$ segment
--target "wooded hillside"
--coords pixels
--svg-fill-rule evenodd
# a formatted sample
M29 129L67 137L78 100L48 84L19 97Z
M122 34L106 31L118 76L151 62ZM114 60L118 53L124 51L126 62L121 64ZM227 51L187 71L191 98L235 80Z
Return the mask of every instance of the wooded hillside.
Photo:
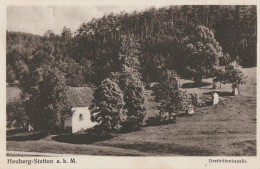
M69 86L81 86L86 83L91 84L98 84L111 73L118 70L117 64L120 45L121 35L133 35L140 45L140 50L139 58L141 65L141 72L145 82L157 81L157 77L158 67L174 69L182 76L187 76L185 61L187 59L186 46L193 33L196 26L202 25L210 29L215 34L215 38L219 43L223 50L223 54L229 54L232 60L236 59L243 66L247 67L256 66L256 6L169 6L157 9L152 8L139 12L126 13L122 12L118 14L111 13L100 18L94 19L87 23L82 23L76 32L72 33L69 28L65 27L60 35L56 35L50 30L46 32L44 36L32 35L32 34L16 32L7 32L7 72L11 78L21 80L23 74L31 70L31 66L38 53L36 52L46 47L51 48L55 63L54 65L64 72Z

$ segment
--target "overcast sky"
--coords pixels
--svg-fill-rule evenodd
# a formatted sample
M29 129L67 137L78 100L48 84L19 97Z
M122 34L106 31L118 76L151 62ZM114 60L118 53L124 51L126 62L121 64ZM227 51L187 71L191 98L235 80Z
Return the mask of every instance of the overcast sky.
M130 12L135 10L139 11L153 6L68 6L56 7L40 6L42 7L32 6L28 7L20 6L15 7L10 5L7 9L7 30L12 31L17 31L26 32L30 33L43 35L47 30L53 30L56 34L60 34L63 27L66 26L70 28L74 33L81 23L90 21L92 18L96 18L101 17L105 14L112 12L117 13L121 11ZM154 7L159 7L158 5Z

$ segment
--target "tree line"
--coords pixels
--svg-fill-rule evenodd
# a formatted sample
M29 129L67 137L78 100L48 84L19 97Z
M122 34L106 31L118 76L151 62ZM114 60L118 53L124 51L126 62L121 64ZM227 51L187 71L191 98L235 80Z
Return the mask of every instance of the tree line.
M30 64L30 60L33 55L32 52L37 50L47 38L59 52L61 56L66 58L67 63L73 62L70 67L78 67L82 70L75 70L68 75L68 79L73 79L72 73L78 72L78 77L68 83L72 86L79 86L83 83L93 83L99 84L109 73L117 70L117 57L120 46L120 39L121 35L134 35L141 45L140 56L141 72L144 76L146 82L156 81L158 66L173 68L182 76L187 76L187 68L183 62L186 58L186 43L192 32L196 26L202 25L208 28L214 33L215 37L225 54L229 54L232 60L237 60L243 67L256 66L256 6L170 6L157 9L152 8L139 12L126 13L122 12L118 14L111 13L102 17L103 18L93 19L89 22L81 24L76 32L72 33L69 28L65 27L62 31L61 35L56 35L50 30L46 32L44 36L40 36L22 33L12 32L7 32L7 64L9 72L13 72L11 79L17 78L18 80L24 68ZM79 66L73 66L74 63Z

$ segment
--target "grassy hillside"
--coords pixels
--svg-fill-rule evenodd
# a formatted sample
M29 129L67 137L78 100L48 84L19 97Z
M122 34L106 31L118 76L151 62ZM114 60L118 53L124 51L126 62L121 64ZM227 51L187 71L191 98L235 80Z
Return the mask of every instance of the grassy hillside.
M146 127L139 131L126 134L121 134L112 139L96 143L98 145L116 147L152 153L159 155L167 154L168 155L172 154L189 155L255 155L256 153L255 147L256 143L256 113L255 115L256 104L255 99L252 98L236 97L230 98L223 98L219 104L205 108L197 109L195 115L189 116L178 117L176 124L171 124L159 126Z
M62 139L57 136L50 136L39 140L17 141L7 141L7 150L44 152L85 154L94 155L139 155L143 156L148 155L165 155L214 156L256 156L256 68L243 69L248 78L247 83L240 87L241 92L241 96L221 96L218 104L205 107L196 108L196 114L189 116L179 116L176 123L167 125L144 127L138 131L122 134L113 134L111 138L90 141L91 138L85 137L73 137L73 141L65 138ZM146 90L146 101L145 105L147 109L148 116L153 116L159 112L156 107L157 103L156 104L150 90ZM211 84L198 88L188 88L187 90L190 92L208 93L213 91ZM231 85L223 85L219 91L231 91ZM210 81L210 79L205 81Z

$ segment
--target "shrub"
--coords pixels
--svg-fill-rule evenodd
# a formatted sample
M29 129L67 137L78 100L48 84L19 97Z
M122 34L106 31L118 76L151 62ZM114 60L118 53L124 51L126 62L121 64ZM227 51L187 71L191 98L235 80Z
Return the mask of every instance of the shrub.
M192 105L197 106L201 106L202 103L200 99L199 98L199 97L197 93L192 93L191 95L190 93L191 103Z

